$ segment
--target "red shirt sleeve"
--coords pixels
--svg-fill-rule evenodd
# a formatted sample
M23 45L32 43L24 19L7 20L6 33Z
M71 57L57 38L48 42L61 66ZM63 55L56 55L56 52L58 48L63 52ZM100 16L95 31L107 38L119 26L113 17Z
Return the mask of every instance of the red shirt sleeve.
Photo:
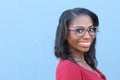
M70 63L62 63L64 64L59 64L57 68L56 75L56 80L82 80L81 71L80 73L78 66L77 68L76 64Z

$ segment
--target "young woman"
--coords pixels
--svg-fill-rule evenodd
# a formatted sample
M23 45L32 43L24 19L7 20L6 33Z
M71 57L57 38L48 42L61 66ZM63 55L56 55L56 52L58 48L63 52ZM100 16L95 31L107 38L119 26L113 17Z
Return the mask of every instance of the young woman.
M87 9L83 8L73 8L75 9L71 9L64 11L60 17L59 22L57 29L55 43L55 54L57 58L60 58L60 60L56 70L56 80L106 80L106 78L97 68L97 62L95 54L95 50L96 36L98 29L99 23L97 15L91 11Z

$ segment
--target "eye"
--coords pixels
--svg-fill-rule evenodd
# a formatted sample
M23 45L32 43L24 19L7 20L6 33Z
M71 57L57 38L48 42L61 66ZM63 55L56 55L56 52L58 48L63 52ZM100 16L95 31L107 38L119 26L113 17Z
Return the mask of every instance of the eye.
M79 33L83 33L84 30L80 28L79 28L75 30L77 31L75 32Z
M96 28L89 28L89 31L92 32L96 32Z

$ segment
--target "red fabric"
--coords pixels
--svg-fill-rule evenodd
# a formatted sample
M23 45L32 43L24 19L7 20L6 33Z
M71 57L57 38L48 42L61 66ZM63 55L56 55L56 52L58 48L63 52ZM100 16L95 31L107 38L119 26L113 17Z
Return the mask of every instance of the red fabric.
M56 72L56 80L106 80L105 76L97 69L96 71L100 74L101 77L97 76L98 75L93 72L89 71L78 65L74 63L69 60L60 60L60 61L57 67Z

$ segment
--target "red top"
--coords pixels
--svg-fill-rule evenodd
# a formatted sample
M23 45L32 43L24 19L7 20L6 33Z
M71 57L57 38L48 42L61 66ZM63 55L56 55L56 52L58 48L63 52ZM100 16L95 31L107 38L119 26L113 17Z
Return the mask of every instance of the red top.
M97 69L96 71L100 74L101 77L100 77L95 73L86 69L81 66L78 65L74 63L69 60L60 60L60 61L57 67L56 72L56 80L106 80L105 76Z

